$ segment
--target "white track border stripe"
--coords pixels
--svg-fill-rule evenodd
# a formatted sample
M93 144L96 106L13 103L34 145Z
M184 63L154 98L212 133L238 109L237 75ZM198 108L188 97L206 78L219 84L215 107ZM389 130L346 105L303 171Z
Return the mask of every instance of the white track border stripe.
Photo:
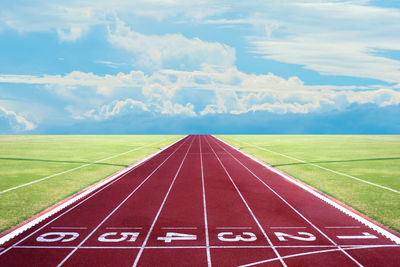
M207 211L206 206L205 189L204 172L202 156L201 139L201 137L199 137L200 156L201 166L202 185L203 201L203 206L205 229L206 244L207 262L209 267L213 266L212 265L211 256L209 245L209 233L208 226Z
M316 164L307 162L303 160L299 159L277 152L255 145L239 140L231 138L229 138L229 139L240 142L247 145L255 147L261 150L263 150L271 153L285 157L293 160L296 161L322 169L336 174L350 178L367 184L387 190L395 193L400 194L400 191L384 186L367 181L348 174L347 174L327 168Z
M234 182L232 178L221 161L217 154L212 147L208 141L207 139L207 142L210 147L217 158L220 164L223 168L225 172L229 178L231 182L235 188L240 197L244 203L248 210L251 215L262 233L272 248L276 255L279 259L283 266L287 267L286 263L284 261L277 250L273 245L272 242L266 233L256 217L246 201Z
M98 229L101 225L109 219L123 204L138 190L152 175L167 161L185 142L183 142L180 146L173 151L165 160L161 163L143 180L123 201L119 203L119 205L110 212L93 230L80 242L78 246L67 255L57 266L59 267L63 265L76 251L78 249L91 237Z
M303 219L308 223L316 230L332 243L334 245L338 247L338 249L359 266L363 266L360 263L338 245L321 230L302 214L289 203L280 195L263 181L240 161L224 148L221 145L217 144L222 148L233 158L238 162L246 169L263 184L280 199L289 207Z
M74 197L53 209L52 209L38 217L26 224L25 224L4 236L0 238L0 245L2 245L6 242L32 227L51 216L57 213L70 205L74 203L98 189L117 179L117 178L121 178L126 174L135 168L141 165L145 162L184 139L187 136L185 136L175 142L137 162L124 170L120 172L116 173L94 186L84 190L79 193ZM76 205L57 217L34 232L29 235L15 244L13 246L21 242L47 225L65 214L77 206L83 203L86 199ZM0 255L4 254L7 251L13 247L9 247L9 248L5 250L0 252Z
M237 148L214 136L213 137L244 155L260 164L289 181L295 184L304 190L308 192L318 198L326 202L356 220L396 243L396 244L400 244L400 237L397 236L368 220L339 204L330 199L319 192L301 183L295 179L280 171L270 166L256 158L242 151Z
M81 168L89 166L110 159L129 153L143 148L148 147L161 142L164 141L171 139L173 137L170 137L157 142L156 142L140 147L134 149L118 154L102 159L86 164L77 167L58 173L47 176L30 182L13 187L2 191L0 191L0 195L1 194L23 187L40 182L47 179L63 174L71 172Z
M158 218L160 214L169 195L172 188L181 169L184 162L193 143L194 139L194 137L189 147L174 177L163 201L156 215L143 243L137 255L133 264L134 267L136 267L143 252L144 248L145 247L153 229Z

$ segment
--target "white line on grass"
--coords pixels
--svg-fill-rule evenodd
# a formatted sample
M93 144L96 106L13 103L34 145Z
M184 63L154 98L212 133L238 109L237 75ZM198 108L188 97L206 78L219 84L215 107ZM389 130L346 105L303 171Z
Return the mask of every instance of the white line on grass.
M82 199L84 199L79 202L72 207L32 232L23 238L18 241L14 244L3 251L0 252L0 256L18 245L50 224L82 204L127 175L128 174L152 158L160 154L164 151L176 144L187 137L184 137L179 140L158 151L135 163L121 172L117 172L94 186L82 191L67 201L56 207L51 209L40 216L21 226L12 231L4 236L0 237L0 245L2 245L6 242L15 237L39 223L62 210L72 204ZM91 192L95 192L92 195L88 196ZM87 198L83 198L87 196ZM95 190L100 189L97 191Z
M115 155L102 159L86 164L77 167L58 173L47 176L30 182L13 187L2 191L0 191L0 195L1 194L29 185L40 182L47 179L63 174L71 172L81 168L89 166L103 161L117 157L134 151L139 150L146 147L151 146L153 145L172 138L172 137L140 147L131 150Z
M330 169L316 164L307 162L303 160L299 159L277 152L252 144L239 140L231 138L228 138L235 141L238 141L244 144L255 147L261 150L262 150L278 155L303 163L309 165L328 171L336 174L350 178L358 181L390 191L395 193L400 194L400 191L387 187L377 184L358 178L354 176Z
M316 191L310 187L305 185L302 183L291 177L281 171L270 166L264 162L248 154L241 150L218 138L214 136L212 136L224 144L239 152L250 159L258 163L266 168L298 186L304 190L334 207L346 214L352 218L360 222L366 226L374 230L380 234L391 240L400 246L400 237L399 237L361 216L355 213L346 207L339 204L321 193ZM264 182L261 180L262 184Z

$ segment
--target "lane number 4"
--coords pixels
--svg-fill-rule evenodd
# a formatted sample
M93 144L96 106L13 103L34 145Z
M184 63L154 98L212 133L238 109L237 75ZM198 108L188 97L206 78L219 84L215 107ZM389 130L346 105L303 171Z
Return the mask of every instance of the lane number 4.
M197 240L197 236L196 235L180 233L171 232L167 232L166 235L167 236L159 237L158 236L157 240L162 240L166 243L170 243L173 241L177 241L179 240L184 241L193 240Z

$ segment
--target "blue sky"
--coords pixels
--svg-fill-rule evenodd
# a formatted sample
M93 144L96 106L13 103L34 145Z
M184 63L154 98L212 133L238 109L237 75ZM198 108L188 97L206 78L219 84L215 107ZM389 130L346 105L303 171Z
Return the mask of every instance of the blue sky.
M227 1L171 1L151 0L129 1L125 0L107 1L23 1L19 0L4 4L0 10L0 134L132 134L193 133L276 133L290 134L317 133L363 133L400 134L400 5L398 1L339 0Z

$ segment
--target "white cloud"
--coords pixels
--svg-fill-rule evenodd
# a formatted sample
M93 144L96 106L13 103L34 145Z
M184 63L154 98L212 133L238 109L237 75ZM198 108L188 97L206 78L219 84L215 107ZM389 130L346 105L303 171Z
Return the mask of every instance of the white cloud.
M194 105L190 103L188 103L184 106L176 103L174 104L169 101L165 101L162 107L159 107L161 112L161 114L168 115L183 115L191 117L195 117L196 115L196 113L194 111Z
M202 24L214 24L220 26L233 26L241 36L251 43L251 51L265 58L291 64L297 64L326 75L340 75L376 79L392 83L400 83L400 61L389 54L391 50L399 50L400 34L400 9L376 7L374 1L360 0L347 1L329 0L325 1L315 0L268 1L256 0L249 2L220 0L188 1L181 0L173 1L149 0L83 1L73 0L63 3L42 0L22 5L18 3L9 3L0 10L0 29L10 28L22 32L53 32L58 34L60 41L75 41L96 25L107 26L114 25L116 16L122 18L133 30L120 21L116 23L115 29L109 31L109 40L117 46L131 52L136 66L146 67L150 69L169 68L193 70L198 69L201 63L231 66L235 60L235 48L215 42L207 42L194 38L188 38L180 34L158 35L146 35L135 31L135 22L144 18L150 18L161 23L182 23L198 26ZM181 68L177 62L185 64ZM386 55L380 51L389 51Z
M207 105L200 113L202 115L220 113L241 114L250 112L263 111L280 114L293 113L299 113L324 112L334 110L343 110L353 104L373 104L380 107L400 105L400 92L393 89L376 89L378 90L358 91L350 91L346 90L342 91L328 90L315 90L311 92L306 90L302 91L287 91L277 92L275 91L243 94L231 92L229 97L224 97L222 101L218 93L214 104Z
M103 105L91 109L82 113L78 112L72 107L68 108L73 114L73 118L79 120L89 119L93 119L97 121L100 121L128 114L134 116L142 116L157 113L164 115L169 115L173 116L180 115L189 117L193 117L197 116L194 110L194 105L190 103L184 105L176 103L172 103L171 101L167 100L161 103L161 106L157 103L145 103L129 98L123 100L115 100L108 104Z
M71 102L69 110L75 119L87 119L102 120L125 114L131 114L136 115L140 112L175 116L182 115L190 117L224 113L237 114L259 111L265 111L282 114L289 113L301 113L320 112L332 110L342 110L354 103L359 104L365 104L370 103L380 107L400 105L400 93L397 86L383 88L379 86L364 86L360 87L348 86L307 86L297 77L283 78L270 73L264 75L248 74L242 72L233 67L217 69L206 65L202 70L190 71L162 70L146 75L140 71L101 76L91 73L73 72L64 76L54 75L37 76L15 75L0 75L0 83L16 83L39 84L46 86L50 90L57 90L64 93L58 94ZM195 92L200 96L194 99L189 97Z
M23 5L19 2L8 3L0 8L0 31L9 28L13 29L21 33L28 32L54 32L58 34L60 41L75 41L89 31L91 27L99 25L107 25L111 23L115 14L119 14L126 18L150 18L156 21L161 22L170 19L177 19L195 22L207 17L215 15L225 11L226 7L222 4L211 1L204 0L195 2L182 0L169 1L151 0L116 0L112 1L100 0L88 0L84 1L76 0L71 0L67 2L36 0L38 1L26 2Z
M57 29L57 34L58 32L59 39L61 42L68 41L74 41L78 39L82 36L87 32L89 31L89 27L86 25L71 25L69 28L65 29Z
M111 118L112 117L131 113L136 114L140 114L144 112L150 112L150 111L146 104L142 102L130 98L123 100L115 100L108 104L103 105L96 109L92 109L82 114L77 114L73 115L74 118L80 120L88 118L93 119L99 121Z
M196 38L189 39L180 34L152 35L146 35L132 31L121 19L116 19L115 29L108 28L108 40L114 45L125 50L133 55L134 65L140 67L153 70L173 66L178 69L190 69L188 70L198 69L203 65L217 65L223 67L229 67L233 65L235 61L235 49L226 45L215 42L206 42Z
M366 5L367 1L328 1L324 2L318 1L289 1L280 6L266 2L258 15L252 15L247 22L256 26L265 25L265 33L261 32L248 39L254 48L252 52L266 58L286 63L303 65L305 68L313 70L325 75L333 75L357 77L375 79L393 83L400 83L400 61L391 57L390 50L399 50L400 36L393 33L400 32L400 10ZM378 53L385 50L389 53Z
M8 109L2 106L0 106L0 117L5 117L9 122L10 127L17 132L30 131L35 129L36 125L32 122L28 120L24 117L18 114L14 111Z

